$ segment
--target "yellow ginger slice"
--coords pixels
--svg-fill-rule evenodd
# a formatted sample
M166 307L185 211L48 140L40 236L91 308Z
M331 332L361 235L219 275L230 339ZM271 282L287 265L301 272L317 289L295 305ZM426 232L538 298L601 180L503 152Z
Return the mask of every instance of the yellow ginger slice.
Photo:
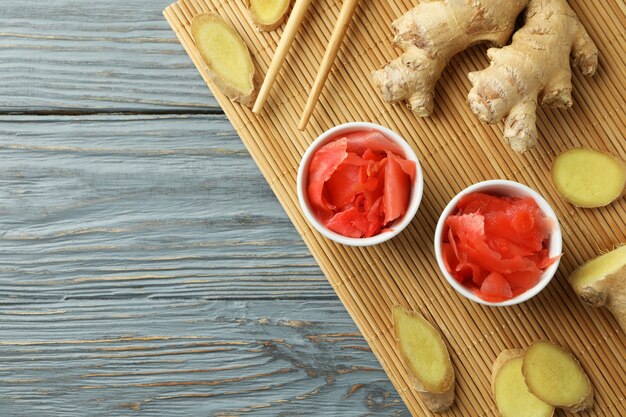
M626 331L626 246L622 246L612 251L597 257L576 269L573 274L569 277L569 281L577 295L585 302L595 307L606 306L616 319L624 331Z
M392 310L395 336L400 355L412 378L414 387L418 391L426 406L434 412L442 412L449 408L454 400L455 375L447 348L441 335L421 314L404 310L401 306L395 305Z
M589 208L606 206L621 196L626 185L626 165L623 161L619 160L608 154L587 148L577 148L561 153L555 160L552 166L552 180L558 192L567 200L576 206Z
M255 68L247 46L235 29L215 13L204 13L194 17L191 24L191 32L197 47L206 65L211 79L224 94L232 100L248 106L252 105L256 96L255 85Z
M248 6L252 19L259 29L266 31L272 31L279 27L284 21L290 6L291 0L248 0Z
M498 411L501 417L551 417L554 412L554 407L542 401L528 391L522 372L523 354L523 350L519 349L509 349L500 353L493 365L492 372L492 390Z
M593 404L593 388L587 375L575 357L568 351L559 346L547 341L537 341L527 348L523 356L522 371L528 390L538 398L546 403L574 413L589 409Z

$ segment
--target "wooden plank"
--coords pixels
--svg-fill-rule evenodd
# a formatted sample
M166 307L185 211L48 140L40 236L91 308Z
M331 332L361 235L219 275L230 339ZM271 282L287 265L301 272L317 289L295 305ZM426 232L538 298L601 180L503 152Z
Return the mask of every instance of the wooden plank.
M85 117L0 116L0 298L10 299L141 298L184 297L214 299L312 298L326 297L335 298L333 291L225 117L218 116L129 116L104 115Z
M87 2L68 0L3 0L0 5L0 112L67 111L133 111L140 110L167 111L215 111L219 109L211 94L160 13L172 0L111 0L104 2Z
M338 300L300 302L171 300L167 301L127 300L67 301L61 303L4 305L0 310L0 408L5 416L33 415L94 416L110 415L121 416L147 415L173 416L247 416L306 415L347 416L352 415L401 416L408 412L372 353Z

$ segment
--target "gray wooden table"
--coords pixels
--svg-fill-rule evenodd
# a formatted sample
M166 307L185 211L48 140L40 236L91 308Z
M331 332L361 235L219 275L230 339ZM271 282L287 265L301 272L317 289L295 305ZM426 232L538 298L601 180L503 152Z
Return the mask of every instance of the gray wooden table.
M409 415L400 399L213 98L160 13L170 0L1 0L0 5L0 416L144 416Z

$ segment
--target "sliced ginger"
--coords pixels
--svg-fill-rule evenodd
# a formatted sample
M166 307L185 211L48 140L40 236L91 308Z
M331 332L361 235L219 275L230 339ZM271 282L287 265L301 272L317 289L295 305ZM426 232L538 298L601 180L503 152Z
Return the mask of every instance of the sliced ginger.
M223 93L232 100L248 106L254 102L255 96L255 67L246 45L235 29L222 19L219 15L212 13L204 13L194 17L191 24L191 32L197 47L206 65L212 80Z
M455 375L447 348L440 333L419 313L406 311L400 306L394 306L392 310L395 337L397 342L400 355L413 380L413 384L428 408L435 412L442 412L449 408L454 399L454 387Z
M552 178L557 191L567 200L576 206L588 208L606 206L621 196L626 185L626 164L609 154L586 148L577 148L561 153L555 160L552 167Z
M274 30L280 26L284 20L288 12L291 0L248 0L248 7L253 20L260 30L269 31Z
M595 307L606 306L614 316L624 331L626 331L626 246L622 246L612 251L597 257L575 270L573 274L569 277L569 281L577 295L585 302Z
M502 352L498 357L494 363L492 371L492 390L498 411L501 417L551 417L554 412L554 407L545 403L529 392L522 373L523 354L523 350L519 349L509 349Z
M592 406L594 394L592 386L586 373L572 354L559 346L547 341L537 341L527 348L523 356L522 370L527 388L534 395L545 403L562 408L573 413L585 410Z

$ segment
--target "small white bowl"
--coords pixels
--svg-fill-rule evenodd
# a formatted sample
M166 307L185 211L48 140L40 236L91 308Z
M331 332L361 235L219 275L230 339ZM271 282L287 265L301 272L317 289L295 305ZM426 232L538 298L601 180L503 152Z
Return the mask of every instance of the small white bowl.
M415 215L421 202L423 191L423 176L420 163L414 151L404 139L396 133L385 127L376 124L364 122L352 122L339 125L324 132L309 146L300 163L297 178L297 193L300 205L305 216L311 225L325 237L339 243L350 246L369 246L379 244L392 238L401 232L411 221ZM406 213L389 226L388 230L374 236L365 238L353 238L344 236L334 232L323 225L316 217L311 209L306 192L308 181L308 165L313 154L316 150L341 134L345 134L357 131L370 131L377 130L393 142L401 147L405 154L405 159L414 161L416 165L416 178L412 188L408 207Z
M460 199L465 195L476 192L514 197L531 197L535 200L545 216L553 221L554 227L550 238L549 249L549 257L559 256L562 252L562 234L558 219L554 211L548 203L539 193L525 185L516 182L505 180L490 180L475 184L463 190L450 201L443 211L437 224L434 244L437 263L445 278L456 291L465 297L475 302L490 306L509 306L521 303L528 300L537 294L548 285L556 272L560 262L560 258L546 269L535 286L523 293L509 300L496 303L483 300L453 278L445 266L442 255L442 235L446 218L455 210Z

